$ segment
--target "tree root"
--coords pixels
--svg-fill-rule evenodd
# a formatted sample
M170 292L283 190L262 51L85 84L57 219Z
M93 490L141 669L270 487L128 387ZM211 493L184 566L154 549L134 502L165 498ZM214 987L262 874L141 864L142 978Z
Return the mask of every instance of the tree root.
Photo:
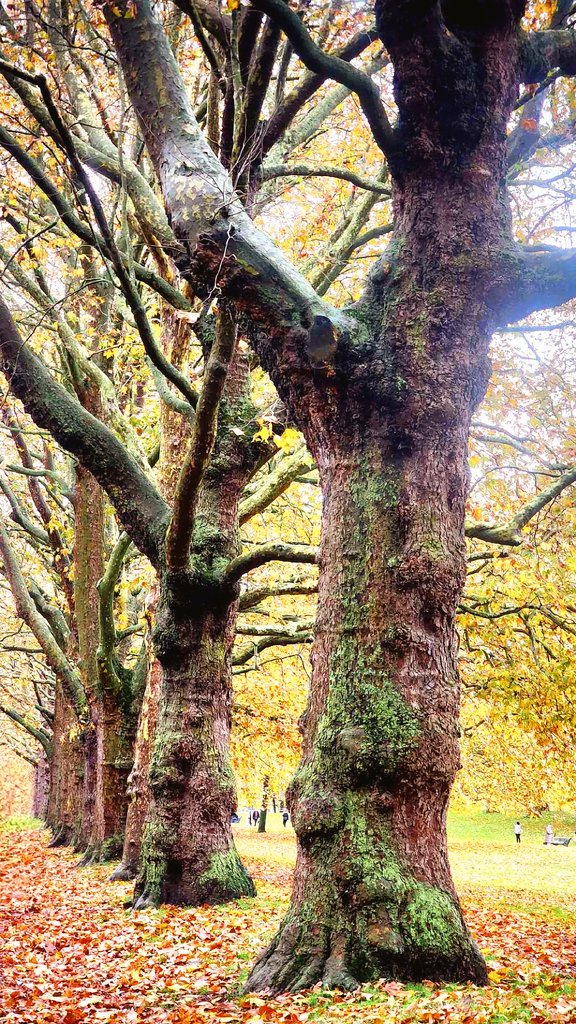
M345 937L333 936L330 942L325 927L315 936L310 936L310 928L304 933L296 924L288 924L268 949L258 959L246 984L244 991L297 992L310 987L320 981L324 988L352 991L358 987L360 982L347 967L345 959ZM310 938L316 939L311 943Z
M57 848L63 846L68 845L70 840L70 829L66 826L61 826L54 834L52 839L48 845L48 848Z
M114 870L109 877L108 881L133 881L137 873L136 869L122 863L120 863Z
M418 981L425 979L448 982L472 982L481 986L487 982L486 968L482 957L472 938L463 936L460 943L451 947L447 944L443 950L427 945L425 937L420 948L414 949L401 942L392 950L377 948L357 931L352 922L337 933L331 932L328 926L315 926L293 919L285 922L269 947L258 958L244 988L244 992L298 992L320 982L323 988L352 991L364 982L380 978Z

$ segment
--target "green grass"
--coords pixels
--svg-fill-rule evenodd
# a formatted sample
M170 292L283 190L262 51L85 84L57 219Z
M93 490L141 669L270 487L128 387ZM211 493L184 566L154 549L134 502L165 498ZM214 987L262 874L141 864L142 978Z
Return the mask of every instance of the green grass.
M574 815L545 813L541 818L518 816L523 828L521 844L516 844L513 828L516 817L508 815L487 813L477 810L461 810L456 808L450 811L448 818L448 840L452 869L457 887L468 886L493 892L497 900L497 890L542 894L546 896L574 896L576 892L576 842L574 835L576 819ZM514 909L528 908L527 912L553 914L561 921L566 911L560 906L555 909L547 903L544 911L535 903L519 898ZM544 846L544 830L548 821L552 824L555 835L572 836L570 847Z
M473 841L477 843L515 843L513 827L516 820L520 821L523 829L522 843L543 844L544 833L547 823L552 824L555 835L572 836L572 844L576 841L574 837L576 826L576 814L547 812L537 818L519 814L515 816L498 813L487 813L479 809L466 809L452 808L448 816L448 832L449 842Z
M11 831L32 830L40 829L44 827L44 822L40 819L25 815L14 815L6 818L0 819L0 831L11 832Z

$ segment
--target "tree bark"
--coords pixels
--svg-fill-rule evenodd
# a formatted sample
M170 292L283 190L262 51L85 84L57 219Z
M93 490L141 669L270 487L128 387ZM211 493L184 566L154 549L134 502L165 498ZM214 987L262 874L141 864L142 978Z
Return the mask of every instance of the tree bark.
M130 880L136 878L140 867L142 839L151 799L148 776L151 755L155 737L158 714L159 689L161 678L161 670L159 662L153 656L148 667L145 691L139 717L135 746L133 766L128 779L127 791L129 804L127 812L124 843L121 864L112 872L111 880Z
M35 766L34 771L32 810L32 815L37 818L47 821L48 804L50 785L50 763L44 749L40 748L38 755L38 760Z
M458 734L459 684L456 664L455 613L465 574L464 514L468 488L467 443L471 413L484 394L489 375L488 342L496 321L491 299L502 263L514 248L506 193L505 128L514 97L515 47L513 26L473 36L485 78L481 87L462 62L471 56L458 38L437 49L439 7L430 6L429 19L400 17L394 3L377 3L382 37L394 60L403 150L394 154L395 239L372 275L355 313L369 337L334 342L301 392L286 394L319 468L324 497L318 607L310 698L303 722L305 754L287 798L299 844L292 903L275 939L254 967L247 989L297 990L315 983L346 988L376 977L486 982L486 966L465 925L451 876L446 845L446 814L451 786L459 766ZM441 99L420 94L425 68L438 83L450 68L460 92L448 80Z
M235 784L228 761L231 700L229 656L233 637L233 618L228 601L203 613L201 606L215 603L204 593L163 594L154 633L155 650L162 669L157 730L148 780L153 800L143 840L141 873L136 885L137 906L160 902L184 905L222 902L255 894L253 885L236 852L231 831L231 816L236 806Z
M434 431L427 446L405 455L395 454L373 415L358 424L355 441L344 449L338 444L322 464L324 503L321 571L310 702L304 720L304 759L287 796L299 847L292 904L275 941L255 967L248 985L253 989L301 989L321 980L324 985L351 988L360 980L383 976L484 981L486 969L464 922L450 874L445 827L450 788L459 764L457 726L459 693L454 636L454 612L465 562L461 522L466 490L466 431L459 425L449 438Z
M88 471L78 465L75 490L74 579L76 621L80 666L90 713L90 726L83 737L86 763L83 831L87 838L86 863L95 859L112 859L122 852L127 806L127 780L132 764L134 732L130 706L122 687L122 680L114 673L108 673L107 667L98 657L100 639L98 583L104 572L104 498L100 486ZM87 406L98 404L91 395L84 395Z
M61 683L57 681L55 689L52 756L50 763L50 786L48 798L47 823L52 831L54 837L51 845L75 845L80 838L82 815L82 786L84 773L82 752L79 740L79 731L77 719L63 691Z
M228 754L232 701L231 658L239 588L224 581L222 572L228 561L238 550L238 507L242 489L252 467L251 438L241 439L229 428L252 420L253 411L248 398L248 377L245 356L238 354L231 365L221 406L215 449L201 487L189 568L181 572L161 572L159 606L152 634L154 651L162 670L158 696L158 717L148 779L151 801L141 850L141 869L135 886L136 905L164 902L179 904L219 903L255 894L253 883L238 857L232 836L231 817L236 807L236 791ZM181 443L174 445L177 425L165 423L166 458L163 470L162 490L173 488Z

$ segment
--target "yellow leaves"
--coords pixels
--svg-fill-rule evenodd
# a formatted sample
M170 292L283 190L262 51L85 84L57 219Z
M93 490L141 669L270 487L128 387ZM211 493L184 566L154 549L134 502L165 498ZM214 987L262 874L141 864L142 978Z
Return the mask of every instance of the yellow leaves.
M273 435L273 429L271 423L261 417L256 420L259 426L259 430L254 433L252 440L257 441L261 441L265 443L269 441Z
M295 447L300 440L300 435L298 431L293 428L286 428L279 437L274 437L274 442L277 447L283 451L288 453L294 450Z
M240 6L240 0L226 0L226 4L227 8L230 12L237 11Z

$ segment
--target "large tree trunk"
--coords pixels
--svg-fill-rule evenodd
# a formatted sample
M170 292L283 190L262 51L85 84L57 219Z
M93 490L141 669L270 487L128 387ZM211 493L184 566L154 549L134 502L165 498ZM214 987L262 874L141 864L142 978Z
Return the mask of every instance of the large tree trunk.
M383 976L484 981L484 964L465 926L450 874L446 843L446 813L451 784L459 765L457 733L459 689L455 659L454 612L463 573L462 522L466 489L466 432L460 425L448 437L430 429L428 442L405 454L393 453L375 415L355 428L356 439L346 449L336 448L322 465L324 504L321 574L311 696L305 719L305 756L287 798L300 847L291 906L277 938L255 967L249 985L255 989L297 989L317 983L347 988L362 980Z
M234 622L228 607L202 612L199 607L206 602L206 595L186 593L176 602L173 593L162 599L154 632L156 652L162 666L157 731L148 780L153 801L143 840L141 873L136 885L137 905L153 902L180 904L218 903L255 894L253 885L236 852L231 833L231 816L236 806L235 786L228 760L231 702L229 657Z
M148 780L151 802L142 844L140 873L135 886L137 905L162 902L178 904L220 903L255 894L254 886L237 853L232 836L231 817L236 808L236 787L228 758L232 700L231 655L237 610L238 588L223 582L219 569L238 551L238 505L243 486L254 463L249 436L243 442L228 428L253 417L248 398L248 378L246 358L238 354L229 370L212 463L204 479L196 521L190 569L178 576L166 572L160 582L160 601L152 634L154 651L162 670L158 696L158 717ZM182 442L181 429L164 414L162 489L167 493L175 486Z
M450 872L447 853L446 814L450 791L458 766L459 683L456 662L455 613L465 574L464 516L468 487L467 444L471 414L484 394L489 375L488 344L494 325L490 304L502 255L513 246L506 192L505 127L514 96L514 28L489 41L488 76L464 126L454 128L461 111L447 103L431 130L427 106L414 83L422 84L421 55L412 38L414 26L390 15L382 30L395 58L396 92L410 144L394 172L395 240L373 273L357 310L366 335L326 356L334 365L317 365L310 385L291 397L294 411L318 464L324 496L318 611L310 699L304 722L304 757L288 797L299 845L292 903L280 931L253 969L248 989L298 989L318 982L345 987L376 977L485 982L487 968L464 922ZM445 164L430 145L430 130L441 135Z
M464 517L468 486L467 441L471 414L487 385L489 327L483 282L475 264L483 245L501 244L509 225L498 163L492 176L478 176L479 188L460 187L442 177L410 180L397 193L398 255L393 269L385 263L374 276L363 306L372 339L361 355L349 349L350 365L317 380L301 423L319 466L324 499L318 611L310 701L305 717L304 759L288 797L299 846L293 901L278 936L253 970L249 988L297 989L318 982L345 987L375 976L485 981L487 969L464 923L449 869L446 842L446 809L458 762L459 683L456 663L455 612L465 575Z

